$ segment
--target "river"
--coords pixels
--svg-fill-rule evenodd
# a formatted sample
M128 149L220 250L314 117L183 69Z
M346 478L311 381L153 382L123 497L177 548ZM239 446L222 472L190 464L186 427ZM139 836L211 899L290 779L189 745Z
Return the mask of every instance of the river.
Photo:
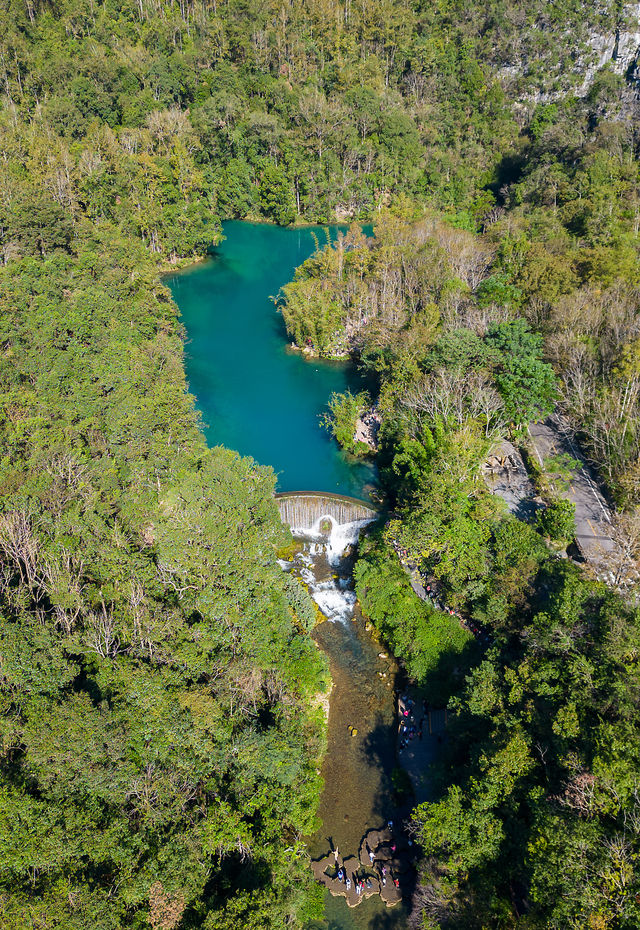
M350 364L307 361L288 347L283 323L271 299L293 276L294 270L314 251L316 240L326 241L327 232L320 228L286 229L268 225L229 221L223 228L225 239L208 259L167 280L187 331L186 371L189 385L203 415L209 445L222 444L275 469L280 491L324 491L365 499L376 480L373 467L345 457L319 421L332 392L361 387ZM396 759L395 664L368 632L352 591L350 558L328 553L324 541L302 537L295 561L283 567L302 576L328 621L315 628L314 637L329 659L333 683L328 724L328 748L322 772L326 784L318 807L322 826L308 842L311 857L320 858L334 842L344 855L356 855L363 835L396 816L391 782ZM313 925L313 930L405 930L406 912L403 904L388 909L377 895L350 909L343 898L326 894L326 920Z

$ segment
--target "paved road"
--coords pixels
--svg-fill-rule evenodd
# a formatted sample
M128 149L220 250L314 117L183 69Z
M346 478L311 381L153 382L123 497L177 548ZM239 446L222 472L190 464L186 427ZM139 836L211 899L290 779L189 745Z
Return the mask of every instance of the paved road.
M575 504L576 540L585 559L597 562L601 560L604 554L613 551L615 545L610 535L611 511L596 482L595 477L571 437L571 433L567 423L557 414L543 422L530 425L529 430L536 454L542 466L544 459L561 454L567 454L582 464L574 471L568 491L562 495Z

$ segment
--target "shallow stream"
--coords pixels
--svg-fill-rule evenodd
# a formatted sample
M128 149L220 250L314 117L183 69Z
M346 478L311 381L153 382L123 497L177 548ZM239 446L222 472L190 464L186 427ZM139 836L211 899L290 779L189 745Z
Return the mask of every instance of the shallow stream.
M343 857L357 856L364 834L397 818L392 778L396 762L396 729L395 689L397 669L395 661L374 638L367 628L356 600L352 582L353 548L342 554L344 539L357 539L357 526L336 528L328 541L299 537L300 550L288 568L303 579L327 620L316 627L314 637L329 659L333 684L328 724L328 749L322 769L325 784L318 811L323 826L308 840L309 855L316 860L337 847ZM406 910L402 904L388 909L379 897L373 897L350 909L343 898L327 894L323 930L405 930Z

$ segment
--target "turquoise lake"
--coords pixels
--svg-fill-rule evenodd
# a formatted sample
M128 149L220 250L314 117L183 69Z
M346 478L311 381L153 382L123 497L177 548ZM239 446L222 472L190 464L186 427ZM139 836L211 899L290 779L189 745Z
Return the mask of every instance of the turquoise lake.
M372 466L345 457L320 421L332 393L362 388L351 365L307 360L289 348L283 321L271 298L293 277L295 269L316 250L315 235L323 245L327 236L327 229L306 227L294 229L235 221L223 225L224 239L208 259L167 280L187 330L186 369L189 386L202 413L208 445L221 444L276 470L279 491L323 490L367 499L367 489L376 481Z

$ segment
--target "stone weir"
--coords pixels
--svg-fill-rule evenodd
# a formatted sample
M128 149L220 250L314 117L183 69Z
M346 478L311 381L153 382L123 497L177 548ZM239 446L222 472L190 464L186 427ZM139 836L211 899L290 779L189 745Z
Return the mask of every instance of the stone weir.
M378 512L375 506L355 498L334 494L318 492L283 492L275 495L282 521L294 531L322 532L324 520L336 527L350 524L371 522L377 517Z

